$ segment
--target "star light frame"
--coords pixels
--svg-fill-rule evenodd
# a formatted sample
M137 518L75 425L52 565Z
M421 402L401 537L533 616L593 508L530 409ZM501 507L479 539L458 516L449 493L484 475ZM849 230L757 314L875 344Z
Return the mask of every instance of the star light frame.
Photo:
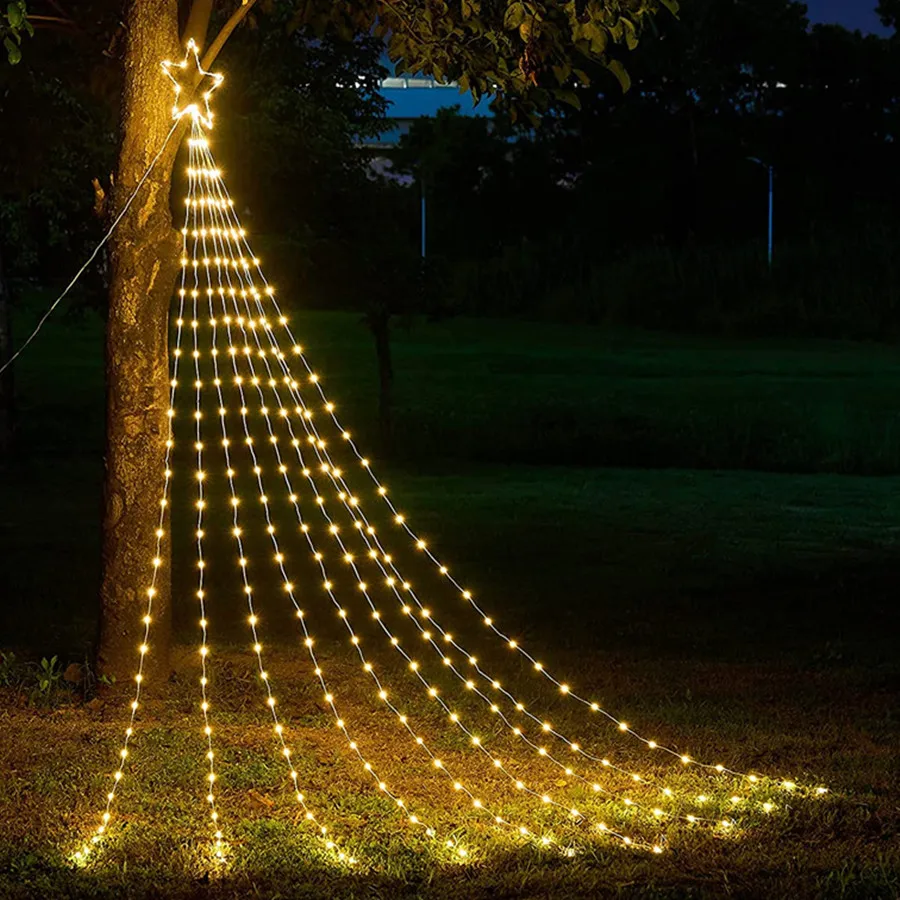
M184 59L178 64L166 59L160 64L163 71L173 84L175 93L175 100L172 110L173 119L179 120L188 114L206 129L213 129L213 116L209 102L212 93L220 86L224 79L224 75L203 69L199 55L199 47L192 38L187 42ZM203 80L212 79L211 85L200 93L205 112L202 113L195 94L202 89ZM179 101L183 96L191 99L181 107Z

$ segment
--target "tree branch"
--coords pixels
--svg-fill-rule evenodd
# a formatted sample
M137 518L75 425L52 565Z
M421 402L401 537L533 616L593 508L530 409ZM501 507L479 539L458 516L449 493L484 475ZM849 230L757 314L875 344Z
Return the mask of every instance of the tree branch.
M255 4L257 0L242 0L242 5L238 7L232 15L223 26L204 55L202 61L202 67L208 71L234 30L246 16Z
M209 23L214 3L214 0L193 0L182 38L182 43L186 44L192 38L201 50L206 41Z
M75 23L72 19L56 16L34 15L29 14L27 17L30 22L35 23L39 23L49 25L54 24L59 25L63 25L71 27L75 27Z

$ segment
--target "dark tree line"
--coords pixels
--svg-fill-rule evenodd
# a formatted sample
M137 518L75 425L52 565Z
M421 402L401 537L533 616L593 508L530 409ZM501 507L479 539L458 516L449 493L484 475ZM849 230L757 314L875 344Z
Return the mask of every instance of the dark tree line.
M634 84L627 96L608 89L600 73L588 70L593 85L576 89L577 108L559 103L539 128L522 136L499 122L491 128L460 119L422 123L398 155L411 170L423 154L440 161L431 181L434 244L442 255L446 305L465 312L523 313L671 327L892 337L897 325L898 282L894 260L898 237L900 43L831 26L808 27L804 5L786 0L696 0L683 6L680 20L658 18L655 39L645 39L630 63ZM750 159L775 166L775 269L770 279L766 263L767 173Z

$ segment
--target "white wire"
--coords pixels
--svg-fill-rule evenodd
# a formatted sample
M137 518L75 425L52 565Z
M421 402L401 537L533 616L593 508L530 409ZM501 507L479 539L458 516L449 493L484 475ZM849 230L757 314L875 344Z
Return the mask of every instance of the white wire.
M173 125L156 155L150 163L130 196L108 230L88 258L68 284L62 293L54 301L44 314L30 335L19 348L0 368L0 375L14 362L29 345L37 335L45 323L91 263L108 240L127 211L161 156L179 123L176 121Z

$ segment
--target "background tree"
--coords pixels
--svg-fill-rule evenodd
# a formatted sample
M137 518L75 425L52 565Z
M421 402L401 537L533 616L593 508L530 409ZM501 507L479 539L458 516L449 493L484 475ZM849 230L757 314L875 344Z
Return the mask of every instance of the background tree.
M900 2L897 0L880 0L876 10L883 24L887 27L897 29L900 22Z

